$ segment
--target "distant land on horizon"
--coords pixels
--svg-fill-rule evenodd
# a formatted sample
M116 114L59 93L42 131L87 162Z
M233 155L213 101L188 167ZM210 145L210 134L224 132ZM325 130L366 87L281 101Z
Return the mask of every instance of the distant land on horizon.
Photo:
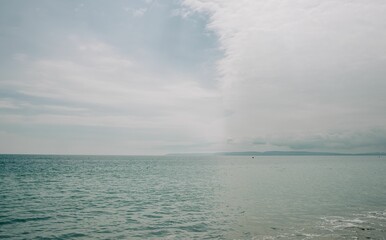
M321 152L299 151L265 151L261 152L255 151L244 151L240 152L226 152L204 153L177 153L165 154L170 156L187 155L212 155L235 156L385 156L386 154L385 152L378 152L356 153L348 153L326 152Z
M75 154L45 153L0 153L0 155L33 155L40 156L38 155L47 156L53 155L64 156L386 156L386 152L373 152L351 153L325 152L300 151L261 151L263 152L255 151L237 151L233 152L210 152L204 153L200 152L194 153L195 152L185 153L178 153L156 154L152 155L142 154Z

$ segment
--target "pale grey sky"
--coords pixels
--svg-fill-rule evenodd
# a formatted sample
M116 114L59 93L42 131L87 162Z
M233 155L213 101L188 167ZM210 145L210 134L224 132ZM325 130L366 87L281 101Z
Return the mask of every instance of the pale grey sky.
M386 151L386 2L378 0L368 1L351 0L335 1L307 0L289 1L269 0L249 1L199 0L93 1L3 0L0 4L0 153L138 154L157 154L180 152L294 150L347 152Z

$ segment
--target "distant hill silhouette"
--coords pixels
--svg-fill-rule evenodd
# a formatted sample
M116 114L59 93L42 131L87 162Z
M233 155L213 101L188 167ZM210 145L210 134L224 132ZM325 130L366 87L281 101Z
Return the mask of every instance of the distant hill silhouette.
M212 155L235 156L385 156L386 154L385 152L379 152L357 153L347 153L325 152L320 152L298 151L266 151L262 152L252 151L246 151L242 152L227 152L205 153L182 153L166 154L169 155Z

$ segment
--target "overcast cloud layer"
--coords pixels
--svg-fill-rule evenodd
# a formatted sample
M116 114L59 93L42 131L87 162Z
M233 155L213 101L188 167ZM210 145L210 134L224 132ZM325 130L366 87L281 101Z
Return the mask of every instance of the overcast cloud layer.
M386 4L382 1L274 1L227 1L217 0L147 1L2 1L0 9L0 64L0 152L7 153L153 154L176 152L191 152L289 150L334 151L343 152L386 151Z
M217 69L226 108L230 115L225 119L228 141L237 149L248 144L280 146L300 150L343 150L347 151L386 150L386 93L386 5L384 1L325 1L315 0L281 1L221 1L187 0L183 2L188 8L209 15L208 28L215 32L218 37L220 47L224 52L224 58L218 61ZM254 146L259 149L267 146Z

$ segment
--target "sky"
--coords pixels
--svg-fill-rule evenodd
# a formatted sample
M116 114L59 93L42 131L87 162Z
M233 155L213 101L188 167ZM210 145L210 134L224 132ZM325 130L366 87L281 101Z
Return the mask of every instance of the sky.
M113 1L83 0L1 0L0 5L0 153L97 154L140 154L197 153L231 151L259 151L280 150L346 152L386 152L386 1L343 0L339 1L323 0L169 0L119 0Z

